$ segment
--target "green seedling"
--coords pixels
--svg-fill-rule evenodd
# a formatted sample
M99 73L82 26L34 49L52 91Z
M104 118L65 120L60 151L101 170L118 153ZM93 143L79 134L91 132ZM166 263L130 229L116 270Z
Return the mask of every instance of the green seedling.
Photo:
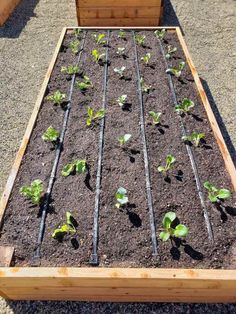
M204 181L204 186L207 190L208 192L208 196L209 200L213 203L219 203L221 200L229 198L232 195L230 191L226 189L222 188L223 189L219 189L212 184L208 181L206 181L205 183Z
M62 176L66 177L68 176L75 171L79 175L85 173L87 167L86 160L77 160L75 161L67 164L63 167L62 172L61 171Z
M80 92L85 92L88 88L93 87L93 85L89 77L85 76L83 77L83 81L76 81L75 86L75 87L80 89L82 91Z
M182 102L179 104L175 106L175 111L180 114L184 114L189 112L192 108L194 108L195 105L194 102L189 99L185 98L184 98Z
M178 68L168 68L166 71L166 73L173 75L178 78L180 77L183 70L185 66L185 62L183 60L181 63L180 61Z
M59 131L58 131L54 128L51 126L46 130L47 131L43 133L42 138L45 141L54 143L57 142L57 141L59 137Z
M125 188L121 187L117 190L117 191L115 195L115 198L117 203L115 205L117 209L118 207L118 209L122 206L128 203L128 201L127 190Z
M118 33L118 38L125 39L126 35L125 30L124 32L121 28Z
M20 193L24 196L32 201L32 203L37 205L41 202L40 201L42 195L43 189L43 184L41 180L37 179L33 181L30 186L22 186L20 189Z
M62 93L58 90L53 94L48 96L47 97L46 99L51 102L52 102L56 105L61 105L64 101L66 97L66 94Z
M135 36L135 40L138 45L143 46L144 46L146 37L147 36L139 34Z
M173 47L170 45L167 46L167 51L166 56L165 54L166 59L171 59L172 55L177 51L177 48L175 47Z
M141 88L142 92L149 93L150 89L151 91L152 86L150 85L148 85L145 83L143 78L140 79Z
M149 115L152 119L152 123L155 125L156 125L160 124L161 114L160 112L149 111Z
M95 40L95 41L98 45L102 45L106 44L106 41L104 40L105 36L105 34L94 34L92 35Z
M61 72L66 74L71 75L78 74L80 70L79 71L79 67L77 65L73 66L74 65L68 65L67 67L65 66L61 67Z
M127 95L120 95L122 96L118 97L117 102L118 103L120 107L122 107L126 104L127 100Z
M90 126L94 120L101 119L105 116L105 110L103 109L101 109L95 113L93 109L90 107L88 107L87 114L88 112L88 117L86 121L87 126Z
M59 228L55 229L52 235L53 238L58 238L62 237L66 234L75 234L76 232L76 227L75 220L70 212L66 212L66 223L64 224Z
M168 172L173 168L176 161L176 159L173 155L169 154L166 158L166 162L165 166L158 166L158 171L162 173L166 176L168 176Z
M118 74L119 74L120 78L123 78L124 76L124 72L126 68L127 67L123 66L120 68L114 68L114 72Z
M158 39L163 40L166 33L166 30L164 29L160 30L158 30L154 31L154 33Z
M175 227L172 227L172 224L176 218L176 216L175 212L169 212L165 214L165 215L162 222L164 229L165 230L161 232L159 236L162 241L166 241L172 237L180 238L185 237L186 237L188 233L188 229L185 225L181 224L179 224Z
M120 146L122 146L129 141L132 135L130 134L127 134L119 136L118 140L120 144Z
M98 61L103 61L104 56L105 58L105 53L101 53L101 55L98 50L94 49L91 53L94 58L95 62L98 63L100 62Z
M116 53L121 56L124 55L125 51L125 48L123 47L118 47L117 52Z
M76 28L73 33L76 38L80 38L80 36L82 32L83 31L79 28Z
M75 56L79 51L80 43L81 42L77 39L75 40L74 40L71 42L70 42L69 46L73 54L74 52Z
M148 64L151 57L151 55L152 54L148 53L142 57L141 60L144 61L145 64L147 65Z
M187 141L193 143L194 146L197 147L199 146L201 140L205 138L205 134L203 133L198 133L194 131L193 133L192 131L192 134L187 136L183 136L182 139L183 141Z

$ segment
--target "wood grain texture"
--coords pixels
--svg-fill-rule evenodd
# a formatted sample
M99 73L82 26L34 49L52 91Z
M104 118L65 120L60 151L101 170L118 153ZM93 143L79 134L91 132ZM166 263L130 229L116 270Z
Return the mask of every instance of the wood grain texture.
M162 3L162 1L160 0L145 0L147 1L139 0L76 0L77 7L78 6L82 8L103 7L143 7L150 6L161 7Z
M191 57L184 39L180 29L177 27L176 31L187 61L192 73L196 85L202 102L204 106L212 129L222 155L227 170L230 176L232 184L234 188L234 191L236 191L236 169L235 167L227 146L225 142L219 126L216 119L209 102L205 92L198 74Z
M14 247L6 246L0 246L0 267L9 267L11 263L13 257L14 251Z
M21 299L30 300L72 300L95 301L133 301L137 302L150 301L162 302L164 301L173 302L236 302L236 271L232 270L211 270L171 269L154 269L90 268L0 268L0 287L2 294L11 299L17 300Z
M106 25L115 26L119 26L120 28L124 26L128 26L130 27L138 25L141 26L155 26L159 24L159 18L138 18L138 22L136 18L82 18L80 15L80 25L87 26L95 26L93 27L100 26L108 26Z
M2 26L8 18L12 12L19 3L22 0L0 0L0 26Z
M33 268L11 267L0 267L0 295L6 299L19 300L63 300L96 301L152 302L212 302L216 303L221 302L236 302L236 270L214 270L192 269L150 269L116 268ZM63 30L51 63L39 95L31 118L11 173L2 199L0 203L0 219L2 219L20 164L26 148L44 96L45 91L63 39L66 31L71 32L75 28L71 27ZM205 107L217 141L222 141L223 152L222 153L228 170L232 177L235 173L235 168L231 162L230 156L198 76L179 28L171 27L166 28L170 31L176 31L195 80L200 96ZM158 27L145 27L145 29L158 29ZM108 27L111 29L118 29L121 27ZM143 27L134 27L134 29L139 29ZM98 29L104 29L104 27L98 27Z

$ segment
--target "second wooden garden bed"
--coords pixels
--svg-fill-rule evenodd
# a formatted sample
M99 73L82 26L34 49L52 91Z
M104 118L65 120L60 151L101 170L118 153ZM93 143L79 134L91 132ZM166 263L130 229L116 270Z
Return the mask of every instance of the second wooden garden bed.
M208 180L218 187L223 187L233 191L236 187L235 177L236 171L180 32L179 28L168 28L163 40L154 35L154 29L128 30L121 36L119 29L105 30L84 29L78 36L80 45L76 56L71 53L71 41L76 40L71 28L64 30L48 72L1 202L1 220L3 224L0 243L2 247L10 246L16 248L11 267L0 268L0 292L4 297L14 299L56 299L122 301L228 301L235 301L235 239L234 230L235 196L216 206L209 201L207 192L202 183ZM190 229L185 241L175 238L163 243L159 239L164 214L174 210L180 222ZM40 207L34 206L19 193L19 187L35 179L42 179L46 193ZM71 212L78 224L76 237L66 235L61 243L52 238L52 232L64 223L67 210ZM50 124L64 134L62 151L58 143L56 152L60 152L55 168L55 146L43 142L41 135ZM86 159L88 174L63 177L60 173L66 164L77 159ZM205 133L205 140L197 148L182 140L183 132L189 134L193 131ZM168 153L176 157L176 166L167 178L156 169L163 164ZM86 123L88 105L95 110L105 109L105 118L87 127ZM115 208L115 193L120 186L127 188L129 204L119 209ZM178 115L174 107L186 97L196 103L190 114ZM55 107L47 99L56 89L67 94L69 102ZM77 76L69 76L61 72L61 67L76 62L81 70ZM187 61L188 65L183 70L179 78L166 74L167 68L178 67L181 61ZM84 74L91 79L92 85L84 93L73 85L84 80ZM162 112L161 123L154 126L149 111ZM90 53L93 48L104 54L102 62L94 62ZM119 144L118 136L131 133L131 139L122 148ZM100 45L95 43L93 34L104 33L105 43ZM123 110L116 101L120 95L128 95ZM177 48L171 59L165 57L170 45ZM119 77L115 70L125 66L124 77ZM150 53L150 60L147 65L141 58ZM117 48L124 48L124 53L119 56ZM67 115L67 126L61 127ZM144 37L144 44L138 41Z

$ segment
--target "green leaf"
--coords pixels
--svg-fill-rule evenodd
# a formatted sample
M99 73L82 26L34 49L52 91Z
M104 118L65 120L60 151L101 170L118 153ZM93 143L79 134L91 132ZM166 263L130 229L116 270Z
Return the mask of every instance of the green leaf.
M171 223L176 219L176 213L174 212L167 212L164 217L165 219L165 217L170 219Z
M32 203L38 205L40 202L41 197L43 190L43 184L41 180L37 179L33 181L30 186L22 186L20 189L20 193L24 196L30 199L31 199Z
M121 187L117 190L117 191L115 195L115 197L117 201L120 205L124 205L124 204L128 203L128 198L126 194L127 194L127 190L125 188Z
M178 224L180 225L177 225L174 232L174 236L180 238L180 237L184 237L187 236L188 232L188 228L184 225L182 224Z
M179 63L179 70L182 71L183 70L185 66L185 62L183 61Z
M74 222L75 220L70 212L66 212L66 219L67 225L69 225L72 229L73 230L75 231L76 229L76 225L75 227Z
M209 192L208 197L212 203L218 202L218 199L216 195L210 193Z
M86 160L78 160L76 163L76 170L77 174L81 174L85 173L86 169Z
M173 155L169 154L168 156L167 154L166 160L166 164L169 169L170 167L170 166L174 164L176 160L176 159Z
M92 122L92 119L91 118L87 118L86 123L87 126L90 126Z
M89 118L92 118L93 116L93 109L90 107L88 107L87 111Z
M219 199L226 199L230 197L231 197L231 192L229 190L225 189L220 189L217 196Z
M68 164L64 166L61 173L63 177L64 176L66 177L68 176L74 171L75 165L74 163L68 163Z
M96 118L99 119L103 118L105 114L105 110L103 109L99 109L101 110L97 111L94 117L95 120Z
M42 138L44 141L55 142L56 142L59 136L59 132L51 126L50 126L42 136Z
M131 137L133 135L129 134L124 134L126 135L123 135L118 138L120 145L124 145Z
M161 240L165 242L166 241L170 238L170 234L168 232L162 231L159 236Z
M164 172L166 170L165 167L161 166L157 166L159 167L157 168L159 172Z
M164 215L163 224L164 227L167 231L170 227L172 222L170 218L165 216Z
M69 232L70 229L68 225L66 224L61 227L62 228L55 229L52 235L53 238L57 238L63 235L64 235Z
M212 191L213 186L209 181L205 181L204 184L204 186L207 190Z

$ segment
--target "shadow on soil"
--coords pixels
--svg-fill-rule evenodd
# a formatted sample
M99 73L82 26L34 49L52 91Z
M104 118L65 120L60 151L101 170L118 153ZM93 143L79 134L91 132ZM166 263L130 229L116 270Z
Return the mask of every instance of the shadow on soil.
M8 19L2 27L0 27L0 38L18 38L21 32L24 28L29 20L33 17L37 17L37 16L34 12L34 10L39 1L40 0L22 0L12 13Z
M236 166L236 151L229 134L225 125L218 109L215 101L213 96L207 83L204 79L201 78L201 82L206 93L210 104L216 119L221 131L222 135L227 146L232 159L235 166Z

